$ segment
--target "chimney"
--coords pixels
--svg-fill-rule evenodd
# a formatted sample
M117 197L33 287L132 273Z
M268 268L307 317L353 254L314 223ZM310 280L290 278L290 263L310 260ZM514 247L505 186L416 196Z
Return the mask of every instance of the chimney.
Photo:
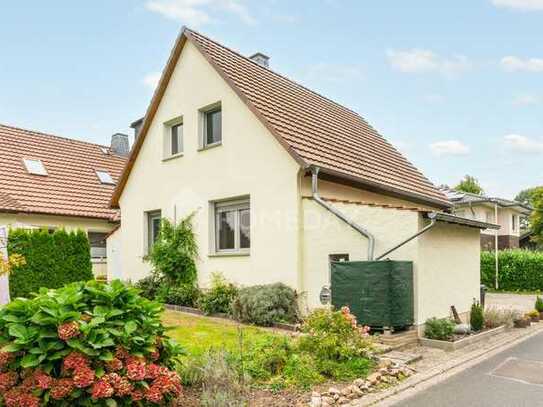
M258 52L248 58L255 62L264 67L267 68L269 67L269 60L270 58L266 55L262 53Z
M118 155L127 156L130 151L129 140L129 136L125 134L121 133L114 133L111 138L111 144L110 148L111 152Z
M138 119L130 124L130 126L133 130L134 128L134 140L136 140L139 135L143 121L144 118L143 117L139 119Z

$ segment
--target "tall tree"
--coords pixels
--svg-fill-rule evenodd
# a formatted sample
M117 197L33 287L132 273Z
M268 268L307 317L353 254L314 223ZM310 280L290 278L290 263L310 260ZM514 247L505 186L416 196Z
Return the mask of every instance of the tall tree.
M515 200L524 204L532 205L532 199L533 195L537 190L543 188L541 187L531 187L533 188L529 188L522 190L516 195Z
M531 203L533 207L533 211L530 217L530 222L532 233L531 239L539 245L543 245L543 187L538 187L532 192L531 197Z
M472 193L480 195L484 194L484 190L480 185L478 180L474 176L466 175L454 189L458 191L464 191L462 192Z

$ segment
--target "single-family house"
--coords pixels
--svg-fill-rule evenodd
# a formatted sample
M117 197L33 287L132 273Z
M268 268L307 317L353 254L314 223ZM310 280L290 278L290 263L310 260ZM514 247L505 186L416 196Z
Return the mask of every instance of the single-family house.
M125 164L129 149L128 136L123 134L113 134L111 146L105 146L0 124L0 216L0 226L6 228L45 228L52 231L58 228L69 230L81 229L87 232L90 241L94 275L99 276L107 274L106 236L118 225L120 219L118 210L109 207L112 192Z
M461 313L467 313L474 298L479 297L479 229L493 226L483 222L464 219L445 213L451 206L448 198L357 113L273 71L266 56L260 53L248 58L190 29L184 29L177 40L144 118L134 123L138 134L126 167L113 194L112 206L122 210L122 227L111 237L120 250L123 278L135 281L148 275L151 269L145 258L158 233L161 217L178 220L192 213L199 248L198 277L200 285L206 287L213 272L220 272L229 280L245 286L282 281L304 294L308 307L320 307L322 289L330 284L330 262L334 260L363 260L383 258L414 261L415 323L422 324L428 317L449 315L451 304Z
M454 206L453 213L458 216L499 225L500 229L485 229L481 230L481 249L493 251L497 244L498 250L519 248L522 222L531 214L532 208L527 204L512 200L469 193L447 188L442 188L442 190L448 197Z

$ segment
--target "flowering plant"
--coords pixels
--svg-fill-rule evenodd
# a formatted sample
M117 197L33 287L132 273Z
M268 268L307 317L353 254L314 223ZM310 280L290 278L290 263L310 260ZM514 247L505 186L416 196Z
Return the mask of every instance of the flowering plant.
M26 263L25 257L19 254L15 253L6 258L8 259L0 258L0 276L4 274L8 274L10 273L12 268L17 267L24 266Z
M17 299L0 310L0 404L9 407L67 406L72 405L113 407L135 405L144 406L166 404L178 398L182 391L181 380L173 368L177 358L182 351L179 346L165 336L159 317L162 310L160 305L140 297L136 289L127 287L117 280L108 285L92 281L85 283L75 283L56 290L43 290L33 299Z

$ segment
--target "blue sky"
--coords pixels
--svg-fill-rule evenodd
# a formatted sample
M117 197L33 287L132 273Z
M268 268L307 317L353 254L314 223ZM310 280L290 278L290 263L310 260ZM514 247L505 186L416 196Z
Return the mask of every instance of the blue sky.
M454 184L465 174L475 175L490 194L512 197L522 188L543 184L543 0L461 0L359 1L321 0L294 1L268 0L95 0L91 2L61 1L36 1L5 2L1 7L0 42L0 122L84 140L107 144L111 134L118 131L129 132L128 124L143 114L150 99L157 75L162 70L181 25L187 25L247 55L260 51L270 55L272 68L357 111L394 144L434 183Z

